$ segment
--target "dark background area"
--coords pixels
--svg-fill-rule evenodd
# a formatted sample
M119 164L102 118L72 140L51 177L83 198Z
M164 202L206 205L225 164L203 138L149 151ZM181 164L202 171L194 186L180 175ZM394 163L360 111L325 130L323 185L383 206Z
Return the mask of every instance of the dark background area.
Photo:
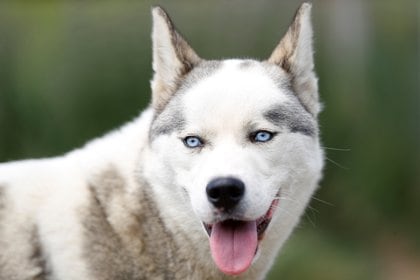
M299 227L286 245L268 279L420 279L420 57L420 2L407 0L318 0L314 0L313 19L315 31L316 64L324 110L320 117L323 143L327 153L325 177ZM149 103L151 71L150 6L159 3L167 9L178 27L201 56L210 59L237 57L267 58L287 28L300 1L265 0L261 1L123 1L0 1L0 162L5 161L59 155L134 118Z

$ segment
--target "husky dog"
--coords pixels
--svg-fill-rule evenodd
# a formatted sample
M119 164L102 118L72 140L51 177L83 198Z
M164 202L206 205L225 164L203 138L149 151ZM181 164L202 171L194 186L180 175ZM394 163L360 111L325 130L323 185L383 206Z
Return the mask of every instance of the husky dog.
M304 3L299 9L291 26L267 61L240 59L209 61L201 59L177 31L167 14L159 7L153 7L153 60L152 103L138 118L119 129L61 157L13 162L0 165L0 279L227 279L233 276L243 279L263 279L280 248L294 228L320 179L323 165L323 153L320 146L317 119L319 109L317 79L313 69L312 30L310 19L311 4Z

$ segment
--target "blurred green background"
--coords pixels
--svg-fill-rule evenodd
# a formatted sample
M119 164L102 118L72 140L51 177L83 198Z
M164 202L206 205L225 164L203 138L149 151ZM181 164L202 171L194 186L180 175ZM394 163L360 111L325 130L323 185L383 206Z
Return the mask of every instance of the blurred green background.
M326 107L320 117L323 142L327 152L325 177L300 225L278 258L277 264L269 275L270 279L420 279L420 1L400 0L315 0L313 10L317 71L319 75L321 97ZM159 3L169 11L178 27L203 58L248 57L266 59L284 33L300 1L263 0L197 1L125 1L0 1L0 161L51 156L63 153L132 119L149 103L149 81L151 77L150 6Z

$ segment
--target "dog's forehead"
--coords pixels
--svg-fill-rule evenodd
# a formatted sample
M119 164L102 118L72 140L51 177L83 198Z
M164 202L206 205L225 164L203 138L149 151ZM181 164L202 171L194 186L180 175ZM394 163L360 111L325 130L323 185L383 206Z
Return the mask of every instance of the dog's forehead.
M266 108L273 104L280 104L291 100L290 83L289 77L278 67L265 62L260 62L252 60L224 60L201 66L186 79L182 88L183 94L183 102L188 110L191 114L209 111L236 110L240 111L246 108L261 109Z
M180 86L179 90L161 113L153 121L151 132L151 140L162 134L169 134L175 131L181 131L188 127L215 127L224 126L241 127L244 122L249 122L259 118L268 118L263 114L269 114L271 119L274 104L278 108L283 104L294 104L299 108L299 103L290 86L290 78L278 66L265 62L250 60L225 60L223 61L206 61L197 66L193 71L189 73ZM275 116L280 116L282 112L278 112Z

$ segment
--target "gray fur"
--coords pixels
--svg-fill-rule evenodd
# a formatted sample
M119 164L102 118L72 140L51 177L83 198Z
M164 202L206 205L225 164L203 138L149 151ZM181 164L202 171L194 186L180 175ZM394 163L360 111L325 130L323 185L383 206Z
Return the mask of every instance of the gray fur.
M175 131L180 131L184 128L185 124L185 120L179 98L175 98L166 106L165 110L156 117L151 127L150 134L150 139L151 141L157 137L161 135L168 135Z
M97 279L135 279L136 272L136 268L131 261L128 253L124 247L120 238L108 220L106 210L106 201L101 201L93 186L90 186L91 196L90 204L86 210L88 214L82 217L82 222L84 230L85 244L84 257L89 264L90 273Z
M284 69L275 64L267 62L262 62L261 64L263 68L266 73L272 80L276 84L278 88L287 94L297 99L305 111L306 111L312 116L316 118L317 115L313 113L313 112L299 95L300 95L299 89L301 91L309 92L313 90L309 88L311 84L301 84L298 90L294 85L295 81L292 75L284 70Z
M290 93L294 95L297 95L293 91L292 83L292 79L290 75L277 65L266 62L261 62L260 64L263 68L265 72L272 80L277 86L278 88L286 93Z
M33 225L34 224L19 225L9 220L14 217L9 215L10 219L0 216L0 225L3 225L0 229L0 279L15 280L37 280L48 279L49 275L50 275L46 265L46 257L44 254L40 240L37 226ZM14 213L11 215L18 215L18 213Z
M206 271L202 268L187 266L186 264L195 248L188 241L188 236L184 236L185 243L181 244L174 242L173 230L166 227L155 202L151 195L152 191L147 183L143 182L135 195L138 202L139 212L127 207L123 210L128 218L123 226L112 223L109 211L112 207L112 200L109 191L118 191L124 188L124 181L116 169L108 169L98 177L95 185L89 186L91 196L89 205L84 213L89 213L88 215L84 214L81 218L84 229L85 245L84 257L94 279L112 280L153 279L190 279L192 275L196 275L201 279L214 279L214 272ZM217 272L217 278L223 279L226 278ZM195 271L205 271L202 276ZM112 180L105 179L112 173Z
M37 226L34 226L31 237L32 242L33 246L33 253L31 257L32 262L33 262L35 267L37 267L39 271L38 274L33 278L38 280L45 279L49 279L51 275L51 273L47 265L47 262L45 253L41 242L39 233L38 228Z
M121 194L125 191L125 187L126 183L124 180L123 176L120 175L117 169L113 165L109 165L109 166L92 179L90 183L90 190L94 191L98 197L99 200L106 202L110 201L112 198Z
M301 133L307 136L313 137L317 135L317 126L315 121L311 115L299 105L289 103L287 104L283 104L273 105L273 107L264 113L264 116L267 120L280 127L287 127L291 133Z
M244 60L244 61L240 63L239 68L242 69L246 69L258 64L260 63L254 60L248 59L249 60Z

